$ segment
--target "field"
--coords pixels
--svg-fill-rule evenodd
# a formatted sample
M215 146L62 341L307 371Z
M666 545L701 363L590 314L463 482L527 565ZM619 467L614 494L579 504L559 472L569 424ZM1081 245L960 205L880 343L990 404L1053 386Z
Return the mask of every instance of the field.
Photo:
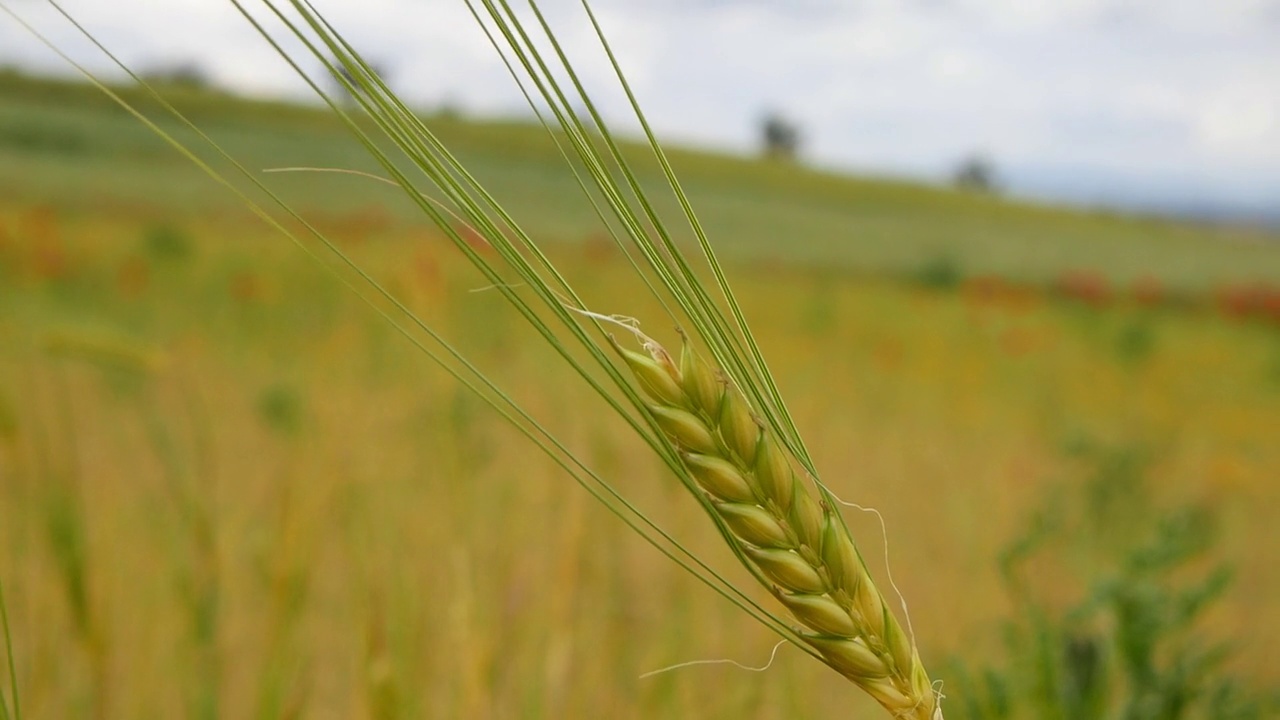
M876 707L837 675L786 648L764 674L700 665L641 680L642 673L685 661L723 657L762 666L775 639L640 541L334 278L89 88L0 75L0 574L11 619L23 709L30 717L460 717L864 717ZM1273 540L1280 493L1280 242L1264 233L1058 209L686 151L674 160L717 244L790 406L834 492L884 513L892 567L926 660L942 678L947 657L997 658L1001 621L1012 610L995 559L1049 499L1106 483L1143 488L1130 507L1195 503L1213 510L1221 530L1213 555L1236 568L1235 580L1197 632L1237 642L1229 670L1246 683L1280 684L1280 548ZM389 189L358 177L277 175L282 192L413 310L452 340L594 466L717 567L746 580L685 491L611 412L518 319L449 245ZM432 121L601 311L662 318L597 228L539 129L442 117ZM173 96L250 167L371 167L329 117L312 109L246 102L192 89ZM1067 546L1068 572L1035 578L1051 607L1072 603L1093 567ZM874 517L847 511L868 558L882 557L881 531ZM676 334L659 323L644 327L674 347Z

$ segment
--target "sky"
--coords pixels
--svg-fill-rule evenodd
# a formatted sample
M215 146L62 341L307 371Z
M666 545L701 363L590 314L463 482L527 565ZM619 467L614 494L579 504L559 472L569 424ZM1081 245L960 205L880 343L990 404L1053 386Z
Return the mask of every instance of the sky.
M1012 193L1089 204L1181 210L1280 220L1280 0L591 0L648 117L663 139L741 152L757 149L761 117L777 111L802 129L802 158L814 166L943 182L962 159L977 153L990 159ZM496 115L524 114L523 101L461 0L315 0L355 46L387 70L396 89L421 106L449 105L466 113ZM65 7L129 64L145 68L183 62L197 62L217 84L257 95L307 96L303 85L224 0L64 0ZM634 129L578 0L542 0L543 7L613 122ZM42 0L2 0L95 70L109 68ZM66 67L17 24L0 14L0 61L47 72Z

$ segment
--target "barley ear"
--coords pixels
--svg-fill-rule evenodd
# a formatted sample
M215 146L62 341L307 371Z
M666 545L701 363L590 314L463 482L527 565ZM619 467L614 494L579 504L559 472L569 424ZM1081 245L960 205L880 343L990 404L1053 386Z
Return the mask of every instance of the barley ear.
M808 483L799 481L788 449L759 422L741 393L685 343L678 368L659 344L646 338L644 344L649 356L618 347L642 392L653 403L646 406L656 426L677 449L686 470L727 532L726 538L779 602L804 626L795 632L832 667L867 692L896 717L917 720L940 720L941 712L915 646L888 609L837 512L815 496Z

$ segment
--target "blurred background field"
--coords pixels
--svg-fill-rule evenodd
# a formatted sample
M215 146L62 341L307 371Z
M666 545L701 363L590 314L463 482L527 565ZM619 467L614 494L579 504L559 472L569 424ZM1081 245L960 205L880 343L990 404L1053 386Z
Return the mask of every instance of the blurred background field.
M775 640L636 538L329 275L91 88L0 75L0 548L24 710L30 717L827 717L876 712L846 681L787 648L762 676L726 667L693 667L642 680L641 673L686 660L726 657L761 665ZM1001 622L1015 610L996 561L1043 507L1082 495L1105 528L1139 525L1164 508L1193 504L1215 517L1218 541L1187 573L1226 560L1236 577L1195 633L1236 642L1227 670L1244 684L1275 687L1280 663L1280 546L1274 543L1280 452L1280 239L1266 231L1025 205L987 195L823 174L791 164L677 151L672 158L719 249L800 427L835 493L884 512L894 572L925 656L945 681L947 656L994 663L1003 650ZM357 177L272 175L271 184L430 324L442 330L615 484L734 578L742 574L685 493L609 411L552 355L394 190ZM540 129L441 116L429 120L602 311L661 318L592 219ZM314 109L238 100L202 89L173 89L172 98L249 167L317 166L371 168L333 119ZM1070 606L1091 581L1100 533L1055 549L1065 571L1031 568L1031 580L1048 608ZM849 510L856 534L883 579L879 524ZM674 345L674 331L645 327Z

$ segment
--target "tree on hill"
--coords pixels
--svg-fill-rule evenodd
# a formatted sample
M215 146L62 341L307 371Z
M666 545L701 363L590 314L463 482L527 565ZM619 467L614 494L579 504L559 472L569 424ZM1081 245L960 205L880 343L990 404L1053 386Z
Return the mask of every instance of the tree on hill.
M801 134L797 125L785 117L772 111L764 117L761 123L762 148L765 155L770 158L789 160L795 160L799 150Z
M208 88L212 86L212 82L206 70L198 63L194 61L181 61L158 65L140 74L143 79L153 84L172 85L194 88Z
M980 154L975 154L966 158L959 163L953 174L953 184L960 189L975 192L993 194L999 192L999 184L994 164L989 158Z
M346 88L347 83L358 87L361 85L346 67L334 60L333 64L342 80L330 76L334 91L337 96L349 98L349 94ZM385 64L380 62L367 61L369 67L385 84L390 85L391 72Z

